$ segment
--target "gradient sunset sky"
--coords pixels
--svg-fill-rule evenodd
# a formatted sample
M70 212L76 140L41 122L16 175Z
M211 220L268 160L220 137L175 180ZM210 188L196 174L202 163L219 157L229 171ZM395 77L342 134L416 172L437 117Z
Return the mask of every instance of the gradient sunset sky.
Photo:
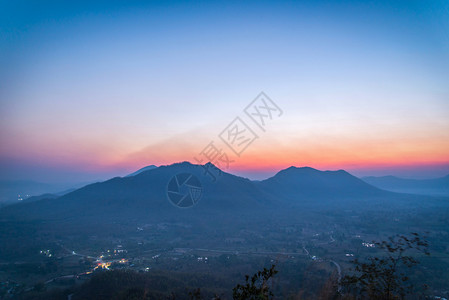
M263 178L291 165L312 167L324 170L345 169L356 175L396 175L413 178L431 178L449 174L449 1L228 1L224 2L104 1L0 1L0 179L31 179L41 181L86 181L124 175L149 164L159 165L192 160L210 141L227 150L217 135L236 117L244 117L243 110L262 90L284 110L282 116L269 122L265 133L248 121L259 137L240 157L230 155L234 161L227 171L252 178Z

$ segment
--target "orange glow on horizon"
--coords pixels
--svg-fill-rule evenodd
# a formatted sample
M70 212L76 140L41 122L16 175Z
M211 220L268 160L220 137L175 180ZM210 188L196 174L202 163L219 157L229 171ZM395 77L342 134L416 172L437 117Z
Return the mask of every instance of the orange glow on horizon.
M287 143L265 135L261 140L250 146L239 158L223 145L218 144L219 148L226 152L233 161L228 168L222 167L224 171L232 173L250 171L256 172L273 171L278 171L291 166L307 166L323 170L348 169L354 170L363 169L376 169L413 166L417 167L426 166L437 166L449 165L449 140L443 138L435 137L401 139L381 138L374 140L370 137L362 138L333 138L317 137L301 140L292 139ZM149 146L137 151L130 152L125 145L121 145L120 150L109 148L104 145L100 147L84 148L80 145L71 151L52 150L47 148L26 148L31 153L24 157L23 151L16 151L16 157L10 158L20 160L27 164L37 163L57 169L68 169L83 172L93 173L102 172L116 174L125 174L136 170L148 165L169 165L177 162L188 161L196 165L195 157L200 158L199 154L207 143L208 139L194 140L171 139L165 142Z

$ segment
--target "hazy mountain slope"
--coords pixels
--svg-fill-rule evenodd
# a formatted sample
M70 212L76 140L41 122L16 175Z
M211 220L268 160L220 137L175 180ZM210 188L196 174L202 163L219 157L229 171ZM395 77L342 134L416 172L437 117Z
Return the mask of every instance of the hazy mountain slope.
M217 180L213 180L205 171L206 166L196 165L185 162L148 170L134 176L121 178L117 177L107 181L88 185L58 198L38 200L30 203L22 203L0 209L0 218L57 219L70 219L77 220L82 217L115 219L120 218L130 219L137 218L171 217L176 218L206 214L210 217L226 214L253 214L257 211L264 210L268 212L278 210L288 210L294 207L304 210L343 209L387 209L393 207L420 207L433 204L427 201L429 197L393 193L378 189L344 171L321 171L307 167L301 168L291 167L281 171L271 178L258 182L222 172L220 177L213 165L209 165L209 171L213 172ZM171 178L178 173L188 173L196 175L203 187L203 196L193 208L181 209L169 203L167 196L167 185Z
M156 168L158 167L154 165L151 165L144 167L132 173L125 176L126 177L130 177L135 176L143 172L151 170Z
M371 177L364 177L361 179L370 184L379 188L395 192L399 192L408 193L428 195L449 196L449 175L441 178L420 180L414 179L406 179L393 176Z
M52 193L52 194L75 187L79 188L83 185L80 184L68 183L56 183L52 184L25 180L2 180L0 183L0 203L7 204L14 203L18 201L19 195L24 200L30 197L35 196L41 195L47 193Z
M196 211L203 210L228 211L238 211L242 209L256 209L268 206L273 203L272 199L257 187L255 183L247 179L222 172L215 182L208 176L204 174L204 166L195 165L185 162L162 167L143 172L133 177L114 178L104 182L91 184L55 199L46 199L28 203L23 203L5 208L2 212L13 214L19 212L24 216L39 218L68 218L80 215L130 215L134 216L176 212L182 209L173 206L167 199L167 184L174 175L181 173L191 173L198 177L203 187L203 195L199 202L189 210Z

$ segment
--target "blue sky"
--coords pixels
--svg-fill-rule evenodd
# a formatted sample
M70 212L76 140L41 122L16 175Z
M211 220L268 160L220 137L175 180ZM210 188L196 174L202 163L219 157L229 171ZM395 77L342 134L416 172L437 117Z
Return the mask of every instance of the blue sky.
M44 1L0 1L0 161L2 178L83 180L124 174L144 165L189 160L223 129L262 90L275 100L285 112L230 170L250 177L260 172L268 174L288 165L307 165L323 169L346 169L360 175L391 173L411 177L439 176L449 172L449 7L448 1L345 1L125 2L106 1L72 2Z

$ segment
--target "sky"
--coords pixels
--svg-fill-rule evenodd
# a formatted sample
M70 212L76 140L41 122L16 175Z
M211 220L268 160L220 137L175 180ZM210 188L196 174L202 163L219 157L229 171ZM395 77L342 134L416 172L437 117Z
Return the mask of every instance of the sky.
M23 179L47 182L87 181L125 175L147 165L164 165L182 161L195 162L211 142L232 161L226 171L255 179L265 178L288 166L308 166L324 170L344 169L358 176L377 175L394 175L410 178L432 178L449 174L449 1L443 1L150 1L0 1L0 179ZM238 157L220 137L237 116L258 136ZM263 131L243 110L263 91L282 111L266 121Z

